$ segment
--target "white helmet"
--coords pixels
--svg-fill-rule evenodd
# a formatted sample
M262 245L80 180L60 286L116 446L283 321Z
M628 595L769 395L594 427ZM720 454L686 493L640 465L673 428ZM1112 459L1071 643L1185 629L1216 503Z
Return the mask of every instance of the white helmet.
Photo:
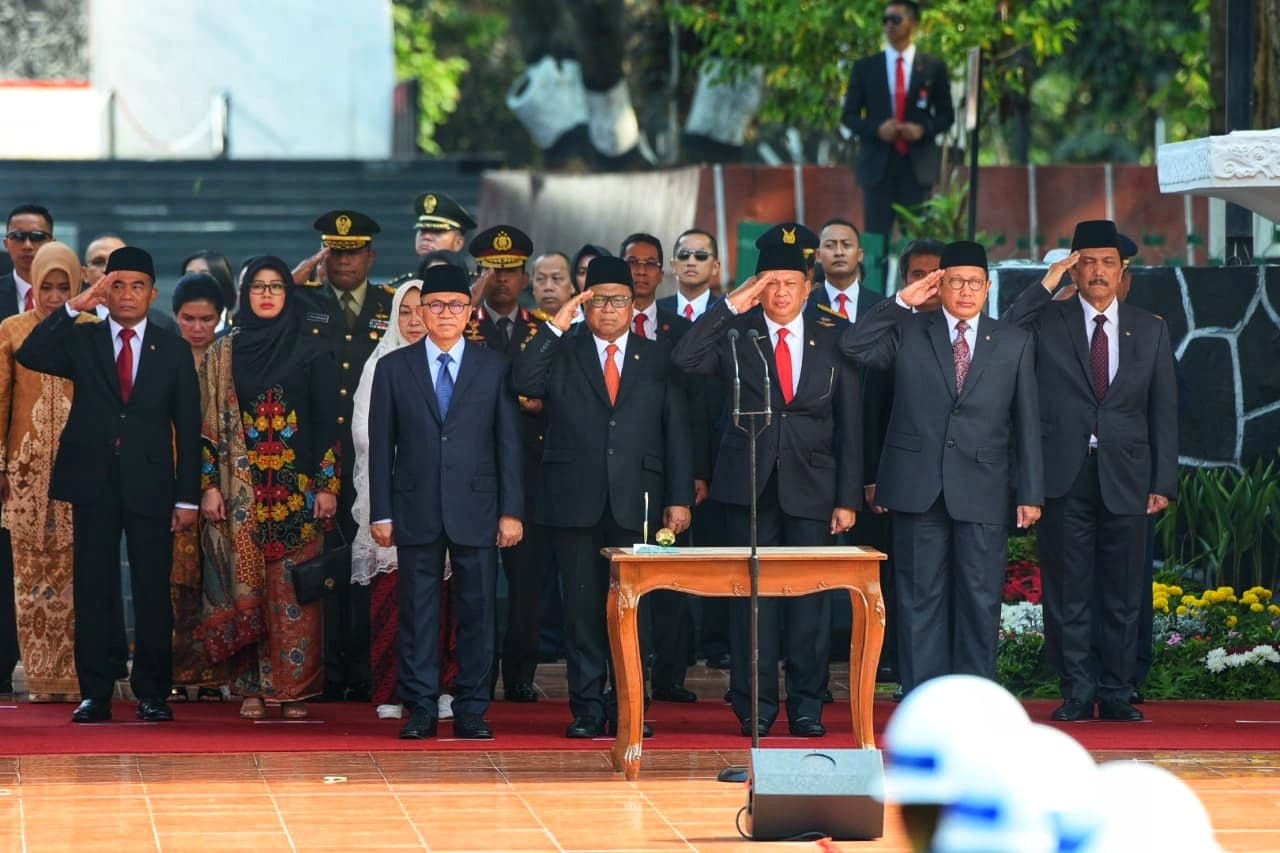
M1053 853L1077 849L1098 823L1096 795L1098 768L1086 750L1068 734L1046 726L1032 725L1006 739L973 761L963 792L944 810L933 840L933 849L939 853Z
M1026 711L1016 699L993 681L970 675L949 675L930 680L911 691L892 715L885 732L886 752L885 799L900 804L945 804L953 802L968 781L968 767L1005 739L1021 737L1015 731L1031 725Z
M1156 765L1135 761L1116 761L1102 764L1098 772L1100 813L1100 824L1088 841L1079 849L1080 853L1130 853L1135 850L1177 850L1181 853L1221 853L1207 811L1194 792L1174 774Z

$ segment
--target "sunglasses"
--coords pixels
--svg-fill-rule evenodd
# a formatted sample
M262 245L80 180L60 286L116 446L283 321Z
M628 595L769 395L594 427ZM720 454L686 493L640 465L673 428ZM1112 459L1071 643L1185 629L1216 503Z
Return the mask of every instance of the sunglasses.
M676 260L685 261L691 257L695 259L699 262L704 262L713 257L710 251L703 250L680 250L675 254Z
M48 232L42 231L21 231L16 230L6 233L6 239L16 243L29 242L33 244L38 244L43 243L51 239L52 235Z
M904 17L898 14L886 14L882 19L882 23L897 26L903 23Z

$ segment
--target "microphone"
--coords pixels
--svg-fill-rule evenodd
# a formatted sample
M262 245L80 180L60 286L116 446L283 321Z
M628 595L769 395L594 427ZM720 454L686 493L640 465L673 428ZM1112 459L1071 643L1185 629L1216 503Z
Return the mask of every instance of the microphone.
M738 354L736 350L736 343L740 333L737 329L729 329L728 334L728 339L730 343L734 372L732 417L735 428L740 428L740 396L741 392Z
M761 343L761 337L756 329L749 329L748 337L754 345L761 359L764 376L764 385L763 389L764 407L763 413L765 426L770 426L772 413L771 404L771 380L768 361L764 355Z

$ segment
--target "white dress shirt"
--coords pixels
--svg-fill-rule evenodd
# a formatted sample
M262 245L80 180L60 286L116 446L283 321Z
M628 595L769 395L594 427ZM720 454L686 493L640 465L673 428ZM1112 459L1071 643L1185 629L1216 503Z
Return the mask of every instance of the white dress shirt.
M634 332L636 328L635 324L636 316L643 314L646 318L644 326L644 336L650 340L657 340L657 334L658 317L657 312L657 305L656 300L643 309L635 308L633 312L630 330Z
M968 321L967 329L964 335L966 343L968 344L971 362L976 349L977 331L980 320L980 315ZM942 312L948 325L948 340L954 348L956 337L956 328L960 320L949 313L943 308Z
M1096 328L1094 318L1100 315L1106 317L1106 321L1103 325L1108 338L1108 384L1114 382L1118 367L1119 351L1118 300L1114 298L1104 312L1099 312L1089 303L1081 297L1078 297L1083 307L1087 348L1091 353L1092 341ZM1089 447L1097 447L1098 441L1096 434L1090 434Z
M805 344L803 314L801 313L785 326L780 325L765 315L765 319L771 345L774 349L775 359L777 365L777 351L780 339L778 333L780 329L784 329L789 333L786 337L786 343L790 353L792 388L790 389L793 397L799 385Z
M15 268L12 272L15 284L15 288L17 293L17 313L21 313L25 310L27 295L32 288L31 284L22 278Z
M896 107L896 70L897 60L900 55L903 60L904 83L910 86L912 69L916 52L916 48L913 42L901 53L892 47L887 45L885 51L889 93L891 110Z
M608 355L607 348L611 343L619 347L614 357L620 376L624 368L627 343L630 332L624 332L619 338L611 342L598 337L593 334L593 339L598 352L598 356L601 367L603 373Z
M842 294L847 298L846 309L850 323L857 321L857 304L860 288L860 282L855 280L847 289L842 290L834 286L829 282L824 283L830 307L839 313L840 307L838 299Z
M136 333L130 342L130 346L132 353L132 375L131 380L136 381L142 353L142 343L147 323L145 318L131 329ZM123 347L123 341L120 334L124 327L109 317L108 322L112 337L114 357L118 360Z
M677 291L676 300L677 312L682 318L696 320L705 312L709 303L710 289L708 288L692 300L687 299L682 292ZM686 316L686 306L692 306L692 317Z
M461 338L448 350L443 350L427 336L423 339L425 343L429 374L434 387L437 379L440 366L439 357L444 352L452 357L448 367L450 375L456 386L460 364L464 356L465 338Z

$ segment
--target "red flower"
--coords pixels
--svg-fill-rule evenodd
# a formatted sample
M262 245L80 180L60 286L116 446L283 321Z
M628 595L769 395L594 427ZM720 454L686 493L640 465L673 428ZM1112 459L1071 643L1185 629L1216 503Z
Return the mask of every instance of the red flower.
M270 562L283 558L286 549L283 543L276 541L268 541L263 548L263 554L265 559Z
M1002 600L1007 603L1014 603L1024 601L1034 604L1040 603L1042 596L1040 567L1026 560L1007 565Z

